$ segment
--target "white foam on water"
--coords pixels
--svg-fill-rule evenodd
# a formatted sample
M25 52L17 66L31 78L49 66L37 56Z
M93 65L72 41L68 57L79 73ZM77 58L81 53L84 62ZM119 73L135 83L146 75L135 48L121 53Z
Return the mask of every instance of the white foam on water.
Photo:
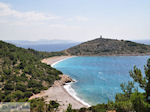
M66 83L68 84L64 85L65 90L74 98L78 101L82 103L84 105L88 107L92 106L90 105L78 97L76 92L75 91L71 86L73 83Z
M64 86L64 88L68 93L70 95L78 101L84 105L88 107L92 106L90 105L78 97L76 92L75 91L71 86L73 83L73 82L69 83L66 83ZM65 58L56 62L52 64L51 63L51 67L55 67L53 66L60 62L70 58L73 58L71 57L67 57L69 58ZM77 81L73 79L76 83Z
M101 72L97 72L101 75L103 73Z

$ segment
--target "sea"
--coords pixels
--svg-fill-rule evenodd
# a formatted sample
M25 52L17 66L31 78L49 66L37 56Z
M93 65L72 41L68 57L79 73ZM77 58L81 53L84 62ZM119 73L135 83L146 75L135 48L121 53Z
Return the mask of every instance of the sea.
M74 46L78 44L79 43L70 43L66 44L24 44L26 45L20 44L15 44L19 47L21 47L26 49L30 48L38 51L51 52L55 52L64 50Z
M53 67L61 71L69 76L76 81L74 83L70 83L64 86L65 88L69 93L71 95L78 100L87 105L95 105L101 103L106 103L109 101L114 101L116 93L122 93L120 85L122 83L127 83L128 81L132 81L132 79L129 74L129 72L134 69L132 68L135 66L141 69L143 74L144 74L144 65L146 65L147 61L147 60L150 56L91 56L93 57L87 56L77 56L79 57L74 57L63 60L53 65ZM139 88L137 84L135 84L138 88L138 90L142 92L143 90Z

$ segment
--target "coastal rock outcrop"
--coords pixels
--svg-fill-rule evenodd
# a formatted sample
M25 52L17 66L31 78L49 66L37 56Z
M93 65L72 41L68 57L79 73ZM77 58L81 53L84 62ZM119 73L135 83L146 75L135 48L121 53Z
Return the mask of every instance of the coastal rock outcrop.
M55 81L53 86L61 86L67 84L65 83L76 82L73 80L68 76L63 74L64 75L59 75L61 78L61 80L59 80Z

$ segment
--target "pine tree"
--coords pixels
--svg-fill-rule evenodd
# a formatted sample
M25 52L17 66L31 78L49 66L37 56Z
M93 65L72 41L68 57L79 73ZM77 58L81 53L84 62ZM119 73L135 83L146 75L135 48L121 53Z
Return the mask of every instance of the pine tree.
M147 64L148 65L144 66L145 70L144 68L145 72L145 76L143 76L143 75L140 69L139 69L135 66L134 65L134 70L132 71L130 71L130 75L133 79L134 81L138 83L141 88L145 90L146 96L146 100L150 105L150 59L148 59Z

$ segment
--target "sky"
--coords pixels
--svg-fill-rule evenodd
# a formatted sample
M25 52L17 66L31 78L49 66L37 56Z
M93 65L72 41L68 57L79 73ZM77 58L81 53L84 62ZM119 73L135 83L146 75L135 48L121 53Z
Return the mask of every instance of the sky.
M43 39L54 40L52 39L66 40L81 41L85 41L97 38L101 35L105 38L119 39L132 40L145 40L150 39L150 0L0 0L0 40L29 40L33 41Z

